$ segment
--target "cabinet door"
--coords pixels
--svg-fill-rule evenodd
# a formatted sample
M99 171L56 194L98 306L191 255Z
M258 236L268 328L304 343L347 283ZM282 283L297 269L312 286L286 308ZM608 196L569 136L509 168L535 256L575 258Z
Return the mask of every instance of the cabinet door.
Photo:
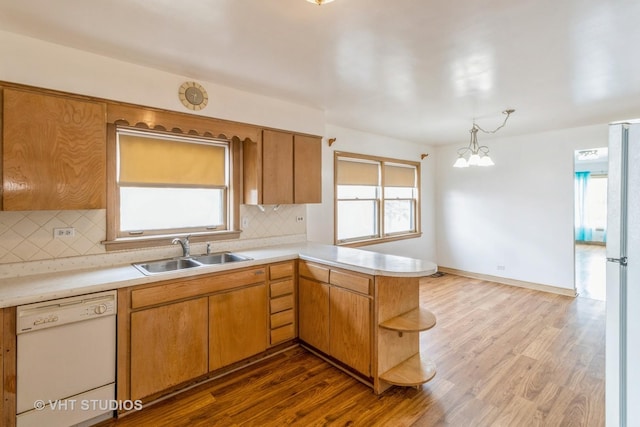
M208 349L207 320L208 312L207 297L195 299L139 311L131 313L131 399L138 399L155 394L176 385L207 373L207 353Z
M291 204L294 202L293 197L293 135L288 133L267 130L263 130L262 153L262 204Z
M267 300L266 283L221 294L209 296L209 370L211 371L228 365L259 353L266 350L269 337L268 333Z
M365 375L370 376L371 352L371 311L369 298L344 289L332 286L330 290L330 354L337 359Z
M321 178L321 167L322 161L321 142L321 138L298 135L294 135L294 203L298 204L309 203L321 203L322 199Z
M298 291L299 303L298 307L299 311L299 338L314 347L330 355L329 338L329 286L328 284L304 278L300 278Z
M105 105L100 103L18 90L4 89L3 132L3 210L65 210L106 208L106 142Z

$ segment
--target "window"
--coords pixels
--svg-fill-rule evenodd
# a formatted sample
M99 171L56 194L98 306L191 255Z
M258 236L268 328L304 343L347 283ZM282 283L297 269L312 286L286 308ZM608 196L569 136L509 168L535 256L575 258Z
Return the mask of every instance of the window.
M419 163L392 159L379 158L348 153L337 153L335 155L335 216L336 220L335 237L336 244L369 244L381 241L415 237L419 236L419 226L418 215L419 209L418 198L419 178L420 174Z
M230 141L178 135L125 128L117 128L115 134L115 203L113 215L116 240L146 239L177 234L208 235L230 231Z

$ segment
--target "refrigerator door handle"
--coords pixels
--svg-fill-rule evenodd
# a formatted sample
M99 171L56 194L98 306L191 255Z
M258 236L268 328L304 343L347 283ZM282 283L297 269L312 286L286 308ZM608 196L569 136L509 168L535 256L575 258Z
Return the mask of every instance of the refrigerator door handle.
M607 258L608 263L609 262L613 262L618 263L622 266L627 266L628 264L628 259L627 257L623 257L621 258Z

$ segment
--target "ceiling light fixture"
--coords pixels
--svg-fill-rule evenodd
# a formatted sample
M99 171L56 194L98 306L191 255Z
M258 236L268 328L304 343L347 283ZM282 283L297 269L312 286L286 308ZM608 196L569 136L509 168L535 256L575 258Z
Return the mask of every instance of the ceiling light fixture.
M487 131L476 124L474 118L472 127L470 131L471 136L469 144L467 147L463 147L457 150L458 158L453 166L458 168L462 168L472 166L490 166L495 165L489 155L489 148L486 146L479 146L477 139L477 134L479 130L485 133L495 133L500 129L505 126L509 116L516 110L512 109L508 109L502 112L507 115L506 116L502 124L492 131ZM463 156L469 155L468 159Z
M308 2L316 4L320 6L321 5L329 3L335 0L307 0Z

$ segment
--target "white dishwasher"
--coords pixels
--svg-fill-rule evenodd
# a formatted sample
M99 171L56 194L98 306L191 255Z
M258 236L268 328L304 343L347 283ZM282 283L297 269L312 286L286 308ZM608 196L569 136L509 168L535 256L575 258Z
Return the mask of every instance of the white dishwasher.
M17 307L17 423L18 427L88 425L112 417L115 398L116 357L116 291L108 291L25 305Z

